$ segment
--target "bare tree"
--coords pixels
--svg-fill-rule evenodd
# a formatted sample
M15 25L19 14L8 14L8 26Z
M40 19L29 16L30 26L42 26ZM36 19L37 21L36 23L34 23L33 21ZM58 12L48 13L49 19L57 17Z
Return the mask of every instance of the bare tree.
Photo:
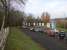
M2 4L5 11L5 15L3 17L2 23L2 27L0 28L3 28L5 24L6 26L8 24L9 26L9 17L10 19L9 15L10 17L10 12L13 12L11 11L10 10L10 2L13 1L17 2L20 6L22 2L23 5L25 5L25 0L0 0L0 1ZM13 13L13 15L14 15L14 14ZM17 15L17 14L16 13L16 15Z

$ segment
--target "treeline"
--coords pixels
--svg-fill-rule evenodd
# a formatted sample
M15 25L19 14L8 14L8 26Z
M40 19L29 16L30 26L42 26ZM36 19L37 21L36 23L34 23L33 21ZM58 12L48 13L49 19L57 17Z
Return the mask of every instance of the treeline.
M14 2L17 2L20 6L22 2L23 6L25 6L25 2L26 0L0 0L0 29L2 26L3 25L3 27L8 27L8 26L19 26L19 25L22 25L23 20L25 19L23 17L24 17L24 12L21 12L19 10L15 10L15 8L14 7L11 7L11 3L9 2L14 1ZM4 19L5 16L5 19ZM23 10L23 9L22 9ZM3 25L4 24L4 25Z
M5 18L5 27L10 26L21 26L24 19L23 16L24 18L24 13L17 11L11 11L8 17Z

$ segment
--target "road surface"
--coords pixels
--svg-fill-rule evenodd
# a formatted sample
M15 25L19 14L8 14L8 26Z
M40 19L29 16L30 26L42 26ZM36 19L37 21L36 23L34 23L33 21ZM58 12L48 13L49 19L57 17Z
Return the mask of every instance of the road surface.
M32 38L32 40L33 40L38 43L40 43L40 44L43 48L47 48L47 50L67 50L67 46L62 42L59 40L46 36L46 35L39 32L35 32L25 29L27 30L23 29L21 30L24 32L26 32L24 33Z

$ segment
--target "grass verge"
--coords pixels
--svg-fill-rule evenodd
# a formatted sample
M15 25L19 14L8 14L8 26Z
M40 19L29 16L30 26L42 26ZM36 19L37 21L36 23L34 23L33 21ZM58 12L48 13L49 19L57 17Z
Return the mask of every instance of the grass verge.
M38 45L38 44L33 41L31 41L33 40L18 29L16 28L11 28L10 30L10 34L9 34L5 48L5 50L45 50L45 49L39 46Z

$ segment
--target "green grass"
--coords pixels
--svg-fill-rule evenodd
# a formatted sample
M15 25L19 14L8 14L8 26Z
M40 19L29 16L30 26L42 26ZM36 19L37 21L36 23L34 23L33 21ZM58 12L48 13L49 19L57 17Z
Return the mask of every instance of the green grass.
M11 28L10 33L8 37L7 42L5 48L5 50L46 50L44 48L40 47L40 45L34 42L30 37L26 35L18 29L16 28Z

